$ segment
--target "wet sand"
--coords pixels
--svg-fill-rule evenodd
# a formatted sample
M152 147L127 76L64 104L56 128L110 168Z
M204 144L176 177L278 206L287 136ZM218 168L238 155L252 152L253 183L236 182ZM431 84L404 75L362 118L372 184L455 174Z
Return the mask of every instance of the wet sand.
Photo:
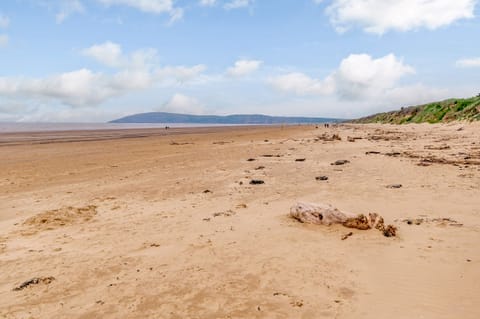
M156 129L0 134L0 317L11 318L425 318L480 318L480 274L480 124L457 123L444 125L344 125L328 129L312 126L214 128L160 130ZM377 213L398 229L396 237L386 238L379 231L349 229L339 225L308 225L289 218L289 210L297 201L330 204L343 210L360 214ZM330 165L338 160L349 160L342 165ZM251 179L262 180L263 184L251 185Z

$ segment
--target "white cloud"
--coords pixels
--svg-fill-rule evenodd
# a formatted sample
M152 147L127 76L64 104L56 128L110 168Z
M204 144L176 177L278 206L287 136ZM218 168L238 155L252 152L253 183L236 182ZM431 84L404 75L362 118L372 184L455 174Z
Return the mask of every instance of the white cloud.
M476 67L480 67L480 57L476 57L478 58L459 59L461 60L456 61L456 66L459 67L467 68Z
M323 95L332 94L334 91L334 83L332 77L327 77L324 81L312 78L302 73L296 72L268 79L268 83L278 90L286 92L292 92L298 95Z
M123 53L119 44L107 42L102 44L96 45L81 51L84 55L92 58L103 64L117 69L116 73L110 74L83 69L63 73L41 78L0 77L0 94L13 99L35 99L41 101L45 100L75 107L98 106L113 97L124 95L136 91L151 88L156 84L188 81L198 76L207 68L203 65L197 65L192 67L180 66L168 66L160 67L157 63L157 50L149 49L138 50L128 55Z
M160 108L161 111L168 112L178 113L193 114L204 114L204 106L196 99L182 94L176 93L171 98L167 103Z
M161 80L165 79L172 78L180 82L185 82L190 80L196 77L206 70L206 65L196 65L192 67L180 66L168 66L161 68L157 69L156 72L157 77Z
M9 17L8 17L4 15L0 15L0 28L4 28L4 29L9 27L10 21Z
M97 0L106 5L123 5L131 7L139 10L144 12L156 14L168 13L170 16L170 24L182 18L183 16L183 9L175 7L173 0Z
M252 0L231 0L224 5L224 8L228 10L235 9L244 8L250 6L250 4L254 1Z
M268 79L268 83L278 90L286 92L290 92L300 95L327 95L336 94L338 97L346 99L362 99L382 95L390 89L394 88L398 80L404 76L416 72L413 68L403 63L403 61L390 54L374 60L371 56L364 54L351 54L341 62L339 68L333 72L323 80L312 78L302 73L295 72Z
M231 76L238 77L247 75L255 71L260 67L263 62L258 60L240 60L236 61L233 67L228 68L227 73Z
M0 34L0 47L3 47L8 45L9 40L9 36L5 34Z
M214 6L216 4L216 0L200 0L199 3L202 6Z
M64 104L77 107L84 106L95 106L114 96L124 94L132 90L147 88L151 83L151 78L149 74L144 72L134 72L126 71L118 73L112 76L93 72L87 69L82 69L42 78L0 78L0 94L15 97L47 99L59 101Z
M158 64L158 55L156 49L142 49L135 51L129 55L123 54L121 45L108 41L104 43L94 45L81 51L82 55L92 58L98 62L109 67L140 70L147 70L152 68Z
M60 24L61 23L71 15L75 13L82 13L84 12L84 8L82 4L79 0L63 0L60 5L60 10L56 15L56 22Z
M341 62L340 66L333 76L335 79L337 94L345 98L357 98L361 97L381 94L385 89L393 88L398 80L402 77L406 75L415 73L415 70L410 66L404 64L402 60L398 59L392 53L381 58L375 59L366 54L351 54Z
M86 49L82 50L82 54L89 57L93 58L99 62L106 65L110 67L117 67L121 66L123 62L122 59L122 51L120 45L108 41L102 44L94 45Z
M430 29L436 29L440 27L448 25L460 19L470 18L474 18L474 10L477 0L366 0L332 0L331 5L327 8L327 12L332 22L340 32L344 31L354 26L358 26L370 33L383 34L390 30L405 31L412 30L424 27Z

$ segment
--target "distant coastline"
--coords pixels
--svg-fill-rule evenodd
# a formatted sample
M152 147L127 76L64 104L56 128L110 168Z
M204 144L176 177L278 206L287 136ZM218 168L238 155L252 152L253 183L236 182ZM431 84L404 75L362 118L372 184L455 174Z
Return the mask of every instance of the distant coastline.
M245 125L255 125L262 124L266 125L271 124L304 124L327 123L344 121L342 119L317 117L299 117L277 116L271 116L259 114L238 114L221 116L215 115L197 115L173 113L161 112L150 112L148 113L134 114L111 121L110 123L173 123L202 124L216 124Z

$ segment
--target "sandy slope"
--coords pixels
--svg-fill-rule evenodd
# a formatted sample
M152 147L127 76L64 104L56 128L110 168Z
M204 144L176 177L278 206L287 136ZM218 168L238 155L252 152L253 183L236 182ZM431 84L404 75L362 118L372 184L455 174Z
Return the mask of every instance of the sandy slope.
M0 151L0 317L11 318L469 318L480 318L480 127L477 123L445 125L371 126L345 126L327 129L310 126L281 128L246 128L164 136L157 131L148 131L136 136L106 137L98 132L82 133L80 141L74 142L69 132L34 139L15 136L15 143L4 136ZM338 226L327 227L299 224L288 217L289 208L298 200L332 204L344 210L361 213L376 212L399 228L397 238L385 238L380 232L355 230L353 235L343 242L340 237L351 230ZM55 277L53 281L46 280L17 291L12 290L25 281L37 277ZM324 133L341 135L342 141L324 141L316 137ZM401 220L421 217L426 221L419 225L409 225ZM345 158L351 162L337 167L329 163ZM265 180L265 185L248 185L252 178ZM401 189L388 189L387 184L403 184ZM329 181L315 181L318 175L328 175ZM363 138L348 143L347 136ZM456 221L439 221L434 218L449 218ZM382 153L367 155L368 150ZM103 136L95 142L95 134Z

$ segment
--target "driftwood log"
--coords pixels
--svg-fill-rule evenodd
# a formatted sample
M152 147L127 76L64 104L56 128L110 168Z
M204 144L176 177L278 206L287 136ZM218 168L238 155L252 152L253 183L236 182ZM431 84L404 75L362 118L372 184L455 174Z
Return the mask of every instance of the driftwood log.
M380 231L387 237L391 237L396 235L396 227L392 225L385 225L383 217L375 213L369 213L368 215L360 214L355 214L348 212L341 211L331 205L325 204L316 204L300 202L291 207L290 212L290 216L300 222L313 224L324 225L340 224L346 227L363 230L376 229Z

